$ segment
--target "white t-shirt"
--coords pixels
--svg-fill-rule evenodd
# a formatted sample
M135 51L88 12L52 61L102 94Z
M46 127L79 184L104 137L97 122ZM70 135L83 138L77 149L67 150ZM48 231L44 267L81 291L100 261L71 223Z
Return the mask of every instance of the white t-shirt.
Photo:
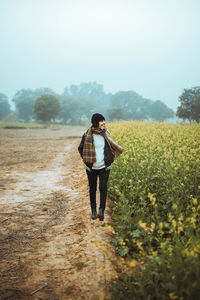
M95 150L96 154L96 161L97 162L93 163L92 169L100 169L105 168L104 156L104 152L105 140L103 136L95 134L93 134Z

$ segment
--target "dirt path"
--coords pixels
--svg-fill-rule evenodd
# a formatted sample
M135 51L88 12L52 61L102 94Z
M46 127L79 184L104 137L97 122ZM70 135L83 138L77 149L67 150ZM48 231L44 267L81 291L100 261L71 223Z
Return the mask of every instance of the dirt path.
M1 209L0 257L1 261L0 278L0 299L93 299L109 299L109 292L108 287L110 279L117 276L114 267L116 260L114 250L110 243L111 235L99 220L94 221L90 220L90 213L87 180L84 168L79 156L77 149L83 129L70 128L59 130L0 130L0 167L2 171L0 175L0 201ZM109 213L105 217L105 222L110 223Z

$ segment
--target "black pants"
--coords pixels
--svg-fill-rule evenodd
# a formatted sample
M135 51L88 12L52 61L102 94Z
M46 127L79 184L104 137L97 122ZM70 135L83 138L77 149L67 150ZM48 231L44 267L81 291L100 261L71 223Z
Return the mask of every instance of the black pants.
M102 169L98 170L94 170L88 171L86 168L86 172L88 177L89 186L90 202L91 208L96 208L96 199L97 183L97 179L99 176L99 182L100 200L100 207L98 208L102 208L104 211L106 206L107 188L107 184L109 176L110 170L106 170L105 168Z

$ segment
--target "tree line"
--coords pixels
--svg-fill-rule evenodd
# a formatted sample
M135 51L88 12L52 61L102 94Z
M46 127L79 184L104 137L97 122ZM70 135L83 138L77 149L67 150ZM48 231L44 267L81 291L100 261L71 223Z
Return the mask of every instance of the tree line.
M173 118L175 114L173 110L160 100L153 101L153 100L144 98L134 91L121 91L114 94L109 93L105 93L103 85L93 82L89 82L76 85L72 85L65 88L62 94L58 94L49 88L25 89L20 89L14 96L12 100L15 106L14 112L11 110L7 96L0 92L0 119L4 119L15 118L21 121L29 122L34 121L48 122L52 120L64 124L84 124L89 122L92 113L97 112L102 113L108 121L119 120L135 120L164 121ZM200 87L196 87L191 89L185 89L179 98L180 105L177 109L176 116L185 120L200 122Z

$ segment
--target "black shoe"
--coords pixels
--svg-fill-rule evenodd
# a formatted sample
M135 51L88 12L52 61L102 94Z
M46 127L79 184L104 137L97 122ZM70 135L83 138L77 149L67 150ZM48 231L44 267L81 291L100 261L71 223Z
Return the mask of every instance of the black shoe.
M105 220L104 219L104 209L100 208L99 211L98 217L100 220L101 221Z
M91 219L95 220L96 218L97 220L97 215L96 208L92 208L92 212Z

